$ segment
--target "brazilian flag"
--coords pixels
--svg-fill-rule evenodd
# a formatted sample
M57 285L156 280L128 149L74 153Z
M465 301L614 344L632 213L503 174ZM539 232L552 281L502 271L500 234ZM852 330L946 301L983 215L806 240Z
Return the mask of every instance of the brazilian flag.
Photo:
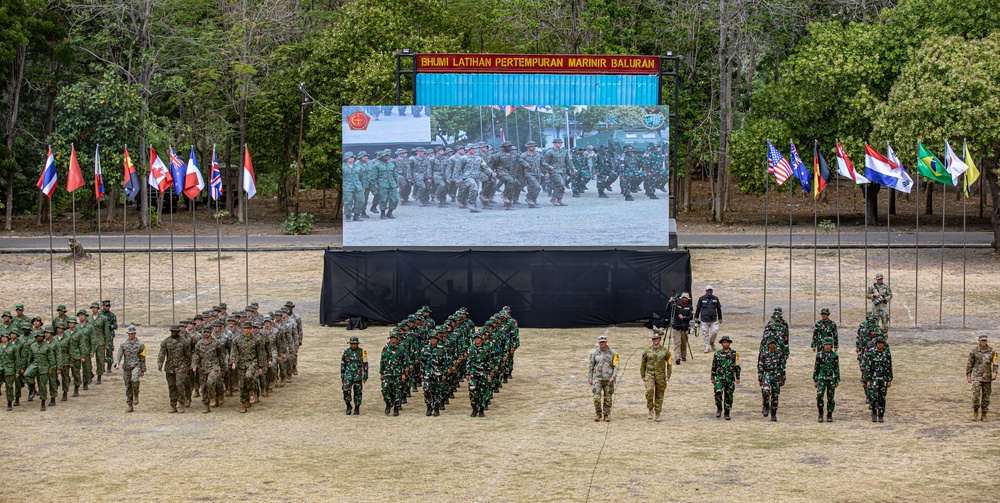
M947 171L945 165L933 154L918 141L918 170L921 175L930 180L945 184L951 186L955 186L951 176Z

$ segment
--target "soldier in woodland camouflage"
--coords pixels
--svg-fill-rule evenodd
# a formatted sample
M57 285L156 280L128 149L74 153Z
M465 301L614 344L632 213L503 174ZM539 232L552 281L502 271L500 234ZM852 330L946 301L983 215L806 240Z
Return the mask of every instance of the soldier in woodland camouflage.
M988 345L987 335L981 335L977 347L970 353L966 369L967 381L972 384L973 400L973 420L987 421L987 415L990 404L990 400L992 381L996 380L998 373L998 353Z
M127 407L126 412L134 412L134 404L138 402L139 382L146 372L146 352L144 344L137 339L135 325L130 325L127 330L128 339L119 346L114 362L114 369L121 367L123 372L123 379L126 390L126 399Z

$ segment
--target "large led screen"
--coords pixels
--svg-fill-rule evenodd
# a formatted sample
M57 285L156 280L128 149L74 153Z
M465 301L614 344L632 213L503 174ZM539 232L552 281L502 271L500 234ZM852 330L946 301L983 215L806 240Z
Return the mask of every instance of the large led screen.
M668 243L668 107L614 106L496 106L448 107L400 106L348 106L343 108L343 158L344 248L385 248L622 247L666 247Z

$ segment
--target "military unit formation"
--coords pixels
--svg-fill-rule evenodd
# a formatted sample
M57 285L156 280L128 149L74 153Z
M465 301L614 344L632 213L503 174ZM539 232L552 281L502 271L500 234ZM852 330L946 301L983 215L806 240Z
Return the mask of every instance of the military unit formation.
M275 312L261 315L257 303L249 304L245 310L230 314L226 304L221 304L169 328L171 333L161 342L157 368L166 374L171 413L183 413L191 404L192 396L201 398L205 413L223 405L226 396L239 393L242 413L298 374L297 357L303 336L301 319L294 312L294 303L289 301ZM5 310L0 328L0 369L8 412L21 405L23 389L28 388L27 402L40 397L40 411L55 405L60 384L62 388L61 401L67 401L71 385L74 399L95 384L100 386L104 373L121 368L125 388L126 412L132 412L139 401L141 381L147 371L145 345L137 339L135 326L131 325L126 330L127 336L115 353L114 338L118 325L109 300L92 303L90 313L81 309L75 318L68 315L64 305L58 305L56 319L46 325L39 316L27 317L22 304L15 305L15 316Z
M160 344L157 368L165 374L171 413L183 413L195 396L201 398L205 414L224 404L225 397L239 393L241 413L294 379L303 338L302 323L291 301L269 314L261 314L256 302L231 315L224 303L169 328L171 333ZM381 352L378 372L386 415L398 416L410 397L422 387L425 416L440 416L463 382L467 381L472 417L484 417L494 397L512 377L515 353L520 345L519 326L506 305L477 329L463 307L437 325L426 305L393 327ZM4 310L0 327L0 374L8 412L21 405L22 391L27 387L27 402L39 397L41 412L55 405L61 385L61 402L80 394L101 383L105 373L121 368L128 413L139 403L141 381L147 371L145 345L137 339L135 326L128 326L126 339L115 349L116 316L107 300L69 317L65 305L57 306L58 316L48 325L38 316L25 316L23 304L15 304L15 314ZM688 361L690 333L701 333L706 353L714 351L711 373L717 418L731 419L734 391L741 378L742 362L728 335L718 340L722 348L716 350L716 337L723 318L721 302L710 286L693 306L687 293L668 299L668 326L651 332L652 345L642 353L640 375L645 385L649 421L660 421L664 394L673 366ZM893 294L880 273L866 295L873 306L857 329L854 349L872 422L884 422L887 394L894 377L889 337L889 307ZM776 422L780 392L786 381L785 367L790 353L789 328L778 307L765 326L758 350L757 378L762 398L761 414ZM813 376L819 422L834 422L835 394L841 380L838 328L825 307L814 327L811 348L816 353ZM615 384L619 376L620 357L603 334L589 358L588 380L592 388L596 421L610 421ZM992 383L998 376L998 356L983 335L969 356L965 373L973 391L973 421L987 421ZM360 415L364 386L369 377L368 355L357 337L351 337L341 357L340 374L347 415ZM661 343L668 327L674 342L673 352Z
M659 144L651 142L643 153L628 145L616 156L604 145L578 146L571 151L563 148L563 139L555 138L550 149L540 150L534 141L526 142L522 153L509 141L501 143L499 152L484 142L454 146L413 147L409 152L401 148L391 150L343 152L344 221L358 222L374 216L378 210L380 219L394 219L397 207L411 205L447 207L452 203L473 213L497 207L497 192L505 210L514 210L523 194L528 208L540 208L538 197L544 190L553 206L569 206L563 200L568 189L575 198L587 192L591 181L596 179L597 198L608 198L614 182L619 181L620 193L626 201L634 201L633 194L641 192L650 199L658 199L657 191L667 193L668 169Z

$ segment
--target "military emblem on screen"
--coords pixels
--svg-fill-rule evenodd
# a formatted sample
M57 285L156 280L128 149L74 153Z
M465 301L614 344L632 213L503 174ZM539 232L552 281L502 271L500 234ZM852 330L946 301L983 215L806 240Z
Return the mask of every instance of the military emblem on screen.
M347 121L348 125L351 130L367 130L371 117L360 110L358 110L348 116Z
M653 130L657 130L663 128L666 123L666 119L663 113L656 110L650 110L642 116L642 125L648 129Z

